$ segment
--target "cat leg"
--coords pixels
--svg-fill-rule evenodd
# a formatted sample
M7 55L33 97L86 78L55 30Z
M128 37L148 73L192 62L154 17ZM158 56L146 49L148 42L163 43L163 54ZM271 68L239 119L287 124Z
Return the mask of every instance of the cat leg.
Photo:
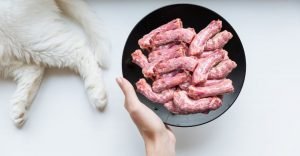
M105 31L102 24L95 13L93 13L92 9L88 7L88 6L84 0L75 0L71 1L67 0L55 0L57 4L61 11L69 17L73 18L76 22L80 24L88 38L89 44L94 55L96 60L100 66L104 68L108 68L109 62L108 58L110 50L110 43L105 37Z
M98 65L96 60L92 53L87 53L83 51L83 52L78 54L82 54L83 55L78 57L83 59L75 59L78 61L77 64L77 70L83 79L86 90L90 103L94 104L98 110L103 111L107 104L107 96L105 91L104 82L102 76L103 75L102 70Z
M41 35L45 40L33 42L37 38L31 38L26 40L31 42L25 45L30 45L30 51L25 51L26 55L30 56L32 61L36 64L41 64L49 67L68 68L77 72L78 72L83 79L86 90L90 103L94 104L99 110L103 110L107 103L107 98L102 77L102 71L98 64L94 54L86 40L82 38L80 34L75 33L70 30L64 25L54 22L52 27L48 31Z
M17 88L10 102L11 104L11 116L13 121L17 127L21 127L24 123L26 119L26 114L40 86L43 76L44 71L44 67L42 67L34 65L21 65L23 66L18 66L9 68L10 71L8 71L10 77L13 77L17 84Z

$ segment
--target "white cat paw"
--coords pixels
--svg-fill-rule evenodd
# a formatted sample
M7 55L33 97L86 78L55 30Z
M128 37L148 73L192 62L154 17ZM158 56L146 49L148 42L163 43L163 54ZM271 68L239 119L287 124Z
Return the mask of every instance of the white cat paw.
M96 94L91 95L90 98L91 102L98 110L103 111L104 111L104 110L107 105L108 101L107 97L106 92L102 91Z
M15 125L20 128L21 127L23 126L26 120L26 112L25 108L22 108L16 105L17 106L13 106L11 112L11 117Z

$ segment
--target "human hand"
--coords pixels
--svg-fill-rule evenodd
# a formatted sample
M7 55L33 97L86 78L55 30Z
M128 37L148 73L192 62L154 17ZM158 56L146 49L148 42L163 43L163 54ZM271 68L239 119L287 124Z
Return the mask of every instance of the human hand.
M155 113L142 103L139 100L133 87L129 81L124 78L120 77L116 79L116 80L123 92L125 96L125 107L132 119L136 125L140 133L144 140L146 151L147 156L175 156L175 147L176 139L173 133L170 128L165 125L162 121Z

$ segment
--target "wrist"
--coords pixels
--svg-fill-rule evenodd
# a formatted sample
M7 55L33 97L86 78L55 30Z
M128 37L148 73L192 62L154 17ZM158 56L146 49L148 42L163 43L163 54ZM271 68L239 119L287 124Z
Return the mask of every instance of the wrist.
M175 138L170 135L167 131L160 134L155 135L151 137L144 138L145 142L146 154L148 156L175 156Z

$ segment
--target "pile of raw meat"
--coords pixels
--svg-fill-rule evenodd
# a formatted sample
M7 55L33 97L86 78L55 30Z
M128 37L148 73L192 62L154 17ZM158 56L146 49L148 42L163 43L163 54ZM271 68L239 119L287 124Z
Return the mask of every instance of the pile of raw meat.
M197 34L193 28L183 28L181 19L175 19L153 30L148 34L144 35L138 42L139 46L146 54L146 55L139 49L132 53L132 61L142 68L144 78L140 79L136 84L137 90L151 101L162 104L171 112L177 114L206 113L211 110L215 110L221 106L222 102L221 98L223 94L233 92L234 88L230 79L226 79L226 76L237 66L235 62L229 59L227 50L222 49L227 42L232 38L232 34L226 30L221 31L222 25L222 21L218 20L213 20L203 29ZM153 81L152 86L147 83L145 78L150 79Z

